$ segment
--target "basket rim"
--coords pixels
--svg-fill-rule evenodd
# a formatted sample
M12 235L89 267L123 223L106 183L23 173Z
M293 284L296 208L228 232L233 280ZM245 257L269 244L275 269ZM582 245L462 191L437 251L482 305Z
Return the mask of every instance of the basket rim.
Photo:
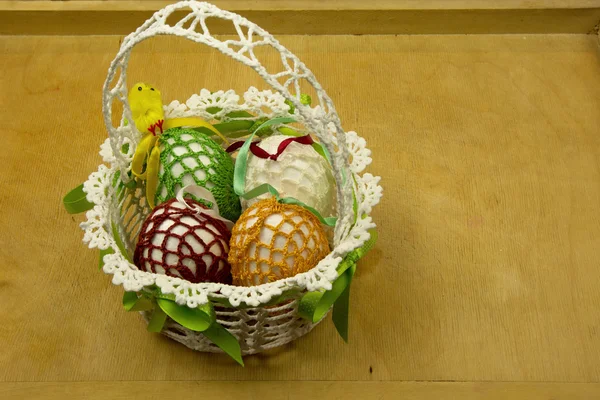
M328 255L309 271L285 279L250 287L236 286L211 282L193 283L177 278L139 270L120 250L111 228L111 202L116 190L112 184L113 177L120 170L112 157L112 149L107 138L101 147L100 153L108 165L101 164L96 172L92 173L84 185L87 199L95 206L87 214L87 221L81 224L81 228L85 231L84 240L91 248L96 247L102 250L111 248L114 252L103 256L104 272L113 276L113 284L122 284L126 291L139 291L148 286L155 285L165 294L174 294L178 303L193 308L206 303L212 299L226 299L234 307L257 307L262 306L289 290L310 291L331 289L331 285L337 277L337 267L345 255L363 245L370 237L369 230L375 227L370 215L371 210L380 201L382 189L379 185L379 178L368 173L360 174L371 161L370 152L366 147L366 141L353 131L348 131L346 137L351 155L350 172L353 178L357 205L356 212L363 218L357 218L356 223L347 230L347 235L341 239ZM241 98L233 90L213 92L203 89L199 93L192 95L185 104L175 100L165 107L165 116L174 116L178 113L192 113L200 116L211 105L209 101L203 102L197 100L216 96L227 101L226 97L237 99ZM268 97L273 101L280 101L282 107L286 107L283 99L270 90L260 91L251 86L243 97L245 100L247 93ZM241 110L248 105L244 103L239 105Z

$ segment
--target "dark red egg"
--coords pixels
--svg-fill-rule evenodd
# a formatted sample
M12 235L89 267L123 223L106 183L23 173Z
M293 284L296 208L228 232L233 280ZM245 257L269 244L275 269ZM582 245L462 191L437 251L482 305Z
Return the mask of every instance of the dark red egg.
M181 278L194 283L205 282L211 282L231 284L231 270L228 260L229 244L231 233L223 221L197 210L207 208L193 199L185 199L186 203L194 210L187 207L176 199L172 199L155 207L142 226L134 254L134 264L141 270Z

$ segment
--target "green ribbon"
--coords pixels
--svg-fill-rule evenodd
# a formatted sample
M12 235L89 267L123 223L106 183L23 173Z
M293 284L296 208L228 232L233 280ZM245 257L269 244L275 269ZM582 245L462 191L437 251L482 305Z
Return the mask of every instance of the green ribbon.
M234 172L234 191L239 196L243 196L245 188L245 180L247 168L247 161L249 149L256 132L261 129L277 124L281 124L295 122L295 119L287 117L281 117L269 120L260 125L248 138L240 149L236 160Z
M340 264L337 269L338 277L333 283L331 289L327 291L316 291L306 293L299 302L298 313L301 317L313 323L320 321L327 313L333 305L333 311L332 318L336 329L344 341L348 342L348 325L350 284L356 271L356 263L375 245L377 238L377 234L375 230L370 230L370 238L359 248L348 254Z
M167 315L160 307L154 307L154 310L150 318L147 328L149 332L159 333L161 332L166 321Z
M156 301L158 306L172 319L181 325L193 331L202 332L209 328L212 323L216 320L216 315L211 303L206 303L206 304L196 308L191 308L186 306L182 306L171 300L161 298L157 298Z
M148 297L144 295L138 296L137 292L125 292L123 296L123 306L126 311L146 311L151 310L154 306L152 300Z
M234 180L233 185L235 193L246 200L254 198L266 193L272 194L280 203L297 205L306 209L317 217L320 222L328 226L335 226L337 219L336 217L329 217L325 218L315 209L294 198L289 197L281 198L278 191L274 187L267 183L261 185L245 193L245 181L247 169L247 162L249 150L255 133L259 130L272 125L295 122L294 119L287 117L281 117L275 118L265 122L254 131L244 143L238 152L234 172Z
M205 336L242 366L244 365L241 352L241 348L236 338L226 329L215 321L209 328L202 332L204 336Z
M320 155L326 159L331 166L332 164L331 157L329 151L322 144L314 142L312 145L313 149ZM297 137L303 136L304 134L296 131L288 127L281 127L277 129L280 133L286 136Z
M174 294L163 294L160 289L156 288L149 293L145 292L139 294L135 292L125 292L123 296L123 306L126 311L146 311L153 310L147 329L151 332L161 332L168 317L188 329L198 332L202 332L205 336L242 366L244 365L242 358L240 344L234 336L216 321L216 314L213 305L209 302L196 308L190 308L184 305L176 304Z
M349 306L350 284L356 270L356 264L353 264L349 269L345 271L343 275L347 282L346 286L333 305L332 319L336 328L336 329L342 338L347 344L348 340Z
M84 212L90 210L94 207L94 204L89 202L86 197L86 194L83 190L83 183L69 192L63 199L63 204L66 210L70 214L76 214Z

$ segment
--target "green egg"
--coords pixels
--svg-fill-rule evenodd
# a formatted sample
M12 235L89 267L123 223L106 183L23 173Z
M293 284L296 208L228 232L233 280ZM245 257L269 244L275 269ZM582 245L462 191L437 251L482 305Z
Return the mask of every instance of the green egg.
M240 201L233 188L234 163L229 154L215 142L205 135L192 129L178 128L172 128L164 132L159 138L160 154L160 164L155 201L157 205L176 197L179 190L188 185L197 185L205 188L211 192L217 203L221 216L235 222L239 218L241 211ZM192 196L196 200L212 208L211 202Z

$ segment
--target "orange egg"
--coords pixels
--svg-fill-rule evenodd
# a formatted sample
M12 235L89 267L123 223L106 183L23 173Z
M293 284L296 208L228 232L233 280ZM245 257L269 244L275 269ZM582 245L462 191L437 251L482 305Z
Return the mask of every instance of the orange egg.
M314 267L328 254L330 250L325 231L316 216L306 209L297 205L283 204L278 203L275 198L269 198L255 203L245 210L233 228L230 243L229 259L234 285L252 286L275 281L308 271Z

